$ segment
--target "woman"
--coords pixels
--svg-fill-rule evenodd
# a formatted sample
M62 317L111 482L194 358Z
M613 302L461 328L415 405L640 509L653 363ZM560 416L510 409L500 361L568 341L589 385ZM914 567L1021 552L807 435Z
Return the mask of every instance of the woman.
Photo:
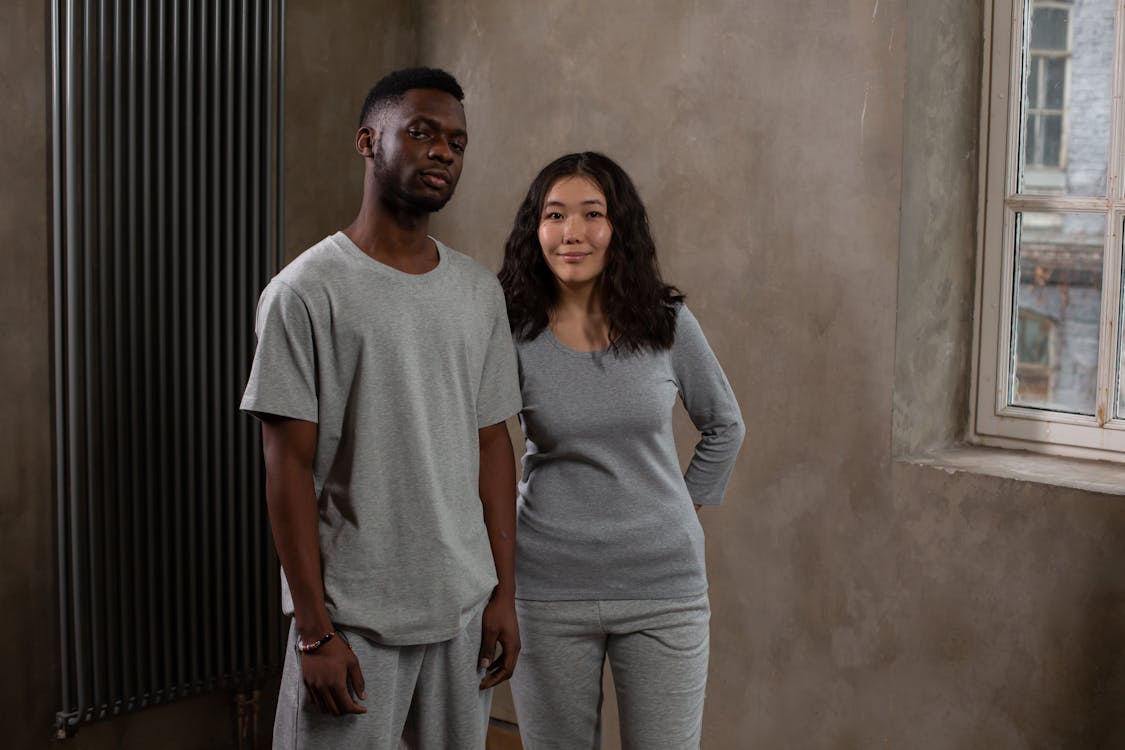
M702 504L719 504L744 434L739 408L725 376L679 291L661 280L645 209L631 180L615 162L600 154L588 152L561 157L539 172L517 212L500 275L518 353L524 407L520 415L527 445L519 491L517 546L517 605L523 648L511 685L525 749L575 750L600 747L602 665L609 658L617 693L623 747L627 750L698 748L707 671L709 608L702 532L695 513ZM702 436L685 475L681 473L673 438L672 410L678 394Z

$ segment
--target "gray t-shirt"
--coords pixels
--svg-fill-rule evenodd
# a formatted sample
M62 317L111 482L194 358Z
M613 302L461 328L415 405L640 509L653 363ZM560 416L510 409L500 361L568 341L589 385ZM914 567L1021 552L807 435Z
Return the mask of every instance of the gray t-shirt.
M737 401L693 314L682 304L677 313L675 341L670 350L632 354L578 352L563 345L548 329L531 341L517 342L523 403L520 419L527 439L519 492L516 569L518 598L540 600L653 599L697 596L707 591L703 534L692 504L719 504L745 432ZM673 406L678 393L701 436L685 475L681 473L673 435Z
M326 602L331 621L387 645L431 643L452 638L497 583L478 493L479 454L478 429L506 420L520 409L517 369L502 293L494 276L476 262L436 241L440 259L435 270L419 275L403 273L369 257L340 231L304 252L269 283L259 301L256 326L258 346L240 409L254 415L273 414L319 424L313 473L319 513L319 534ZM283 610L292 615L292 599L283 573Z

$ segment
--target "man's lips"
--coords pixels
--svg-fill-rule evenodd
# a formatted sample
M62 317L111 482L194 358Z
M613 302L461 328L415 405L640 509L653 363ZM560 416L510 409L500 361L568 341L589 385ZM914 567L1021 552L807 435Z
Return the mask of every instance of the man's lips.
M443 189L447 187L451 184L451 176L447 173L441 171L431 170L421 172L421 178L424 183L429 186L436 189Z

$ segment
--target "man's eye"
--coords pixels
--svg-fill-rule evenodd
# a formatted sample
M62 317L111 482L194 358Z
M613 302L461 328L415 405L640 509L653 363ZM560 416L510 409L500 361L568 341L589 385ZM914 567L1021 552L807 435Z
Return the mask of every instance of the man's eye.
M459 153L464 153L466 146L462 143L454 142L450 144L451 149Z
M407 131L409 136L412 138L418 139L420 140L426 138L426 133L418 129L412 128Z

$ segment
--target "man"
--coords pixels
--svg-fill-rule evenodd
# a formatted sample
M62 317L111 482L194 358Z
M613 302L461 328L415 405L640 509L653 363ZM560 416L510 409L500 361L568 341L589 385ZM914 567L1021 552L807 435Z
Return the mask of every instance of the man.
M492 687L511 676L520 647L514 605L515 467L504 421L521 409L516 364L500 286L486 269L427 235L429 215L450 200L460 175L467 138L461 86L445 71L418 67L391 73L374 86L365 101L355 142L365 164L362 206L353 224L308 249L273 279L258 301L256 354L241 408L262 420L268 509L282 569L283 607L293 618L275 726L275 748L333 748L483 748Z

